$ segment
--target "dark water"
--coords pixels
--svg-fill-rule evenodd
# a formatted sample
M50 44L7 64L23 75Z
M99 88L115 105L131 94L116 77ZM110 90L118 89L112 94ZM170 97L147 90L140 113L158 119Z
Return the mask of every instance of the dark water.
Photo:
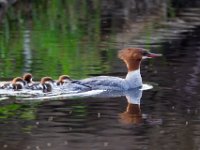
M115 14L111 13L105 10L103 16L98 7L101 4L97 1L89 7L83 2L80 9L76 9L76 4L67 2L62 5L58 2L46 4L44 1L40 6L37 0L33 3L15 5L18 8L23 8L18 11L13 8L9 12L2 25L0 38L1 44L0 58L1 79L4 80L10 79L15 76L19 76L25 72L32 72L36 79L48 74L56 79L59 74L68 74L74 78L80 78L105 74L124 77L126 73L126 69L123 63L116 58L117 50L123 47L132 46L138 46L152 49L152 51L162 53L164 57L144 61L141 67L141 71L144 82L153 85L153 89L143 91L141 100L141 104L127 102L128 98L124 96L110 97L93 97L37 102L14 102L14 98L4 101L0 101L0 149L19 150L25 149L38 150L42 150L85 149L124 149L128 150L137 149L169 150L173 149L188 150L192 149L196 150L200 149L200 132L199 128L200 120L199 116L200 112L199 94L200 90L200 24L199 15L200 9L192 5L188 8L174 4L178 8L176 13L173 7L168 11L166 16L161 13L155 15L155 20L153 15L148 14L153 18L146 23L145 16L137 16L143 20L135 23L131 23L131 17L126 18L119 12ZM116 23L118 19L125 25L124 27ZM49 8L44 14L42 8L48 7ZM146 12L140 7L140 12ZM130 93L134 94L135 90ZM137 94L132 97L134 99Z

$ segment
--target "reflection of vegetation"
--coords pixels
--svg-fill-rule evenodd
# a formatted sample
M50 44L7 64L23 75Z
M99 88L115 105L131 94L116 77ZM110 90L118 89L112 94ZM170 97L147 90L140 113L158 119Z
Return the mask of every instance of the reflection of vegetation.
M168 6L167 4L168 8L168 12L167 10L168 14L169 19L170 18L174 18L176 16L176 12L174 11L176 11L174 7L172 6L172 2L171 1L173 0L168 0Z
M44 0L40 1L36 1L33 3L27 3L22 5L18 4L19 10L10 9L1 30L0 43L0 52L1 60L0 64L1 72L1 77L11 77L20 75L27 70L33 73L35 76L40 77L47 74L51 76L56 77L62 73L69 74L77 78L85 76L89 73L100 73L109 69L108 67L100 67L102 63L98 46L100 41L100 1L96 0L89 4L88 6L87 1L81 1L81 4L76 1L47 1ZM25 65L29 62L29 66ZM112 55L107 55L112 57ZM78 69L78 74L76 73Z
M9 104L11 105L1 106L0 109L0 118L2 119L6 119L11 118L15 116L16 116L24 120L31 120L35 119L35 108L33 106L29 107L25 106L27 105L15 104Z
M27 125L27 126L23 128L23 130L25 133L29 133L33 130L34 126L30 125Z
M87 109L85 105L83 104L84 105L80 105L72 106L73 110L72 111L75 115L76 116L82 117L87 116Z
M35 103L30 105L20 104L13 104L2 106L0 108L0 123L4 123L3 124L11 121L12 122L11 120L18 120L18 122L19 124L21 120L22 122L26 121L30 121L35 120L36 114L35 116L36 107L37 103ZM27 124L23 124L25 125L22 125L22 129L24 133L30 133L30 132L35 126Z
M22 106L15 104L11 104L13 105L10 105L3 107L0 108L0 117L1 119L6 118L8 118L14 115L15 115L16 111L17 110Z

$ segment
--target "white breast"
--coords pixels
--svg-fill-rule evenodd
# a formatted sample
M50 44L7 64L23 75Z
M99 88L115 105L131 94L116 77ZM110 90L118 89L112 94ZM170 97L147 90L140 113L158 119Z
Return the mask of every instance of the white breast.
M140 73L140 69L137 70L129 72L128 73L125 79L126 81L127 86L128 84L128 89L130 89L142 86L142 78Z

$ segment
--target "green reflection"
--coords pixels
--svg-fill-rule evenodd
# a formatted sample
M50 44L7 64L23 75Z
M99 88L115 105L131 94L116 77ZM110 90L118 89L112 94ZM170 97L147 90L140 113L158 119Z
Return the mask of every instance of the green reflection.
M10 104L12 105L8 105L0 108L0 118L2 119L5 118L3 119L7 118L11 118L9 117L16 115L16 110L18 110L22 107L20 105L16 104Z
M72 112L75 116L79 117L83 117L87 116L88 112L87 111L87 106L86 108L85 104L81 104L83 105L78 105L72 106Z
M34 105L32 106L28 106L20 104L11 104L9 105L1 106L0 109L0 118L2 119L6 119L10 118L15 117L25 120L34 120L35 118L35 113L36 109Z
M24 72L31 72L37 78L48 75L56 78L61 74L68 74L76 78L82 78L94 73L95 74L109 71L109 62L114 55L109 54L111 57L106 63L102 62L101 53L105 48L99 48L101 36L100 29L100 21L101 17L100 6L100 1L96 0L91 3L92 7L87 4L87 1L76 1L72 0L66 1L47 1L43 0L41 1L36 1L32 3L19 2L19 9L10 8L4 22L3 26L0 30L1 34L0 39L0 54L1 58L0 67L1 72L0 77L10 77L19 76ZM112 54L112 51L108 51L110 46L107 45L105 50ZM102 64L107 67L102 67Z
M31 133L31 132L35 126L31 125L28 125L23 128L22 129L24 133Z
M171 18L177 17L176 16L176 10L173 6L172 4L172 0L169 0L167 1L168 3L167 7L168 6L167 10L168 8L168 17Z
M31 103L30 105L28 104L10 104L3 106L0 107L0 123L5 124L11 125L9 123L17 120L17 124L18 122L22 128L19 128L23 130L23 133L30 133L35 126L36 125L29 125L27 121L31 121L35 120L36 116L36 111L38 103ZM25 122L26 120L26 124L23 124L24 120Z

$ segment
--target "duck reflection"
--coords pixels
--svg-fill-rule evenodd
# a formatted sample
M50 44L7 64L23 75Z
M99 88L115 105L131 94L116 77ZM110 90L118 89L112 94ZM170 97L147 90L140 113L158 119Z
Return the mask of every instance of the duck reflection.
M152 86L151 86L146 85L141 88L137 88L123 92L117 92L111 91L113 92L106 92L102 94L101 95L101 96L106 97L116 97L125 96L127 100L127 105L126 110L122 113L119 114L119 119L121 123L128 124L142 124L142 123L150 125L157 125L162 124L162 119L156 118L153 117L153 116L145 114L142 114L141 107L140 109L140 104L142 96L144 90L147 90L152 88Z
M141 89L137 88L137 89L132 90L124 93L126 98L127 98L127 105L126 109L123 113L119 114L120 119L120 123L121 122L125 124L140 124L142 123L150 125L158 125L162 124L162 119L158 118L154 118L152 115L142 114L142 112L140 106L140 102L142 97L143 89Z
M142 123L142 116L140 106L139 104L134 104L128 103L126 111L122 113L119 115L121 119L120 121L123 123L128 124L138 124Z
M128 104L127 103L126 111L120 114L119 117L120 115L120 120L122 123L129 124L139 124L143 122L142 114L141 112L140 105L140 101L142 96L142 92L144 92L140 89L136 89L129 91L125 92L125 96L126 96Z

